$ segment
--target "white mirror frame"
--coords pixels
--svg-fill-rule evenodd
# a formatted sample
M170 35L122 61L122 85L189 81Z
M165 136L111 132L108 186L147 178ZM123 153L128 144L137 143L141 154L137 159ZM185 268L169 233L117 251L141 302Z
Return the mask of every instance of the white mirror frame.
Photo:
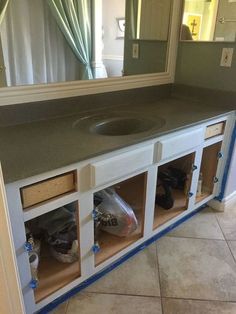
M169 41L167 57L167 72L149 74L137 75L113 78L105 79L100 79L88 81L76 81L57 83L18 86L12 87L6 87L0 88L0 106L39 101L80 96L85 95L101 93L135 88L158 85L173 83L174 81L175 68L177 55L177 50L179 38L179 31L181 15L182 0L173 0L173 4L171 17L169 35Z

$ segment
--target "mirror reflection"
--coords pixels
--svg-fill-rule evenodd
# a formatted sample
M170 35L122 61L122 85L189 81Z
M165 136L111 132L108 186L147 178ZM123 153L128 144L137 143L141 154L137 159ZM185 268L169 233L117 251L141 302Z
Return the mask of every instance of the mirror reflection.
M4 10L0 5L0 86L10 86L49 83L115 77L119 76L162 72L166 72L168 36L171 5L172 0L61 0L39 0L35 1L29 0L1 0L4 5ZM134 9L139 14L135 16L136 22L135 26L136 32L135 38L130 35L134 30Z
M181 40L206 41L226 41L235 42L236 38L236 0L184 0L184 8L181 32Z
M132 33L130 34L132 39L149 40L162 40L167 41L168 37L169 20L171 4L170 0L161 1L151 0L130 0L131 10Z
M169 33L170 15L172 3L174 1L166 0L126 0L126 25L124 49L124 75L133 75L154 73L166 71L168 44Z

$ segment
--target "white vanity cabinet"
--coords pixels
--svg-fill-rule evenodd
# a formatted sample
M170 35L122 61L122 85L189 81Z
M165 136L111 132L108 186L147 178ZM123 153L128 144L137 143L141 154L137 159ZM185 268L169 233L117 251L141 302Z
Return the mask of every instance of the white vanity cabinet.
M163 231L189 215L218 194L224 170L234 119L234 115L229 115L156 138L56 170L12 183L6 185L8 203L18 267L26 311L30 314L38 311L51 302L84 282L94 281L94 275L109 267L131 252L143 247ZM49 216L57 212L59 216L64 207L71 210L76 218L78 240L77 259L71 263L60 263L53 257L47 244L41 241L38 275L38 283L32 279L29 261L29 255L30 247L26 240L26 227L36 234L38 224L46 224ZM129 237L118 237L102 231L95 238L94 231L94 194L108 187L112 187L120 197L128 203L134 211L138 222L138 228ZM168 169L177 170L186 175L184 183L172 188L173 204L170 209L164 209L157 201L157 195L163 195L163 186L159 184L161 174ZM196 194L201 176L201 193Z

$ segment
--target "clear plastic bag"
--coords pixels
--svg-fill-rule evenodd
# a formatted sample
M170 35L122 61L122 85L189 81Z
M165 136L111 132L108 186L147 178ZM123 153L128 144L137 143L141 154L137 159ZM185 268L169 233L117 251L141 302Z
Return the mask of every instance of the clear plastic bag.
M124 237L128 236L132 233L137 229L138 225L137 219L132 208L111 188L106 189L101 191L96 194L102 199L102 202L97 206L95 210L100 217L100 229L109 233L120 237Z

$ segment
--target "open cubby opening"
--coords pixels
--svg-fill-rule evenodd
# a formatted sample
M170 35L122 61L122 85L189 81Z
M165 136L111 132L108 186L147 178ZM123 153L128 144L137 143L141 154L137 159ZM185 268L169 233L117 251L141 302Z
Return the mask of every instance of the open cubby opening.
M218 163L219 153L221 150L222 142L219 142L212 145L205 147L203 150L201 165L200 170L198 182L198 186L200 185L200 188L198 187L198 191L196 197L196 203L200 202L201 201L209 196L213 193L214 185L214 180L216 175Z
M129 216L126 212L124 217L125 223L121 223L119 219L116 221L115 228L121 228L122 231L117 234L113 234L112 226L109 230L105 230L104 225L96 228L94 242L99 245L100 249L95 255L95 264L96 266L100 264L138 240L143 236L144 220L146 193L146 187L147 173L143 173L121 182L108 188L108 191L114 191L121 198L122 206L124 205L123 200L131 210L131 215ZM132 230L130 233L125 235L125 231L128 226L134 225L131 223L133 213L136 218L136 229ZM105 197L98 207L98 210L109 212L112 206L105 206ZM112 213L112 218L120 217L121 213L116 207L112 208L116 208ZM99 190L98 196L100 192L104 192Z
M81 276L80 267L79 231L78 229L79 223L79 217L78 213L79 207L78 202L74 202L44 214L25 223L27 243L32 245L29 254L29 259L32 278L37 281L37 287L34 291L35 301L37 303L41 301L79 277Z
M188 208L189 195L192 178L192 169L194 162L195 156L195 152L190 154L182 157L167 163L163 165L158 168L158 174L156 190L156 198L154 216L153 229L155 229L181 213Z

